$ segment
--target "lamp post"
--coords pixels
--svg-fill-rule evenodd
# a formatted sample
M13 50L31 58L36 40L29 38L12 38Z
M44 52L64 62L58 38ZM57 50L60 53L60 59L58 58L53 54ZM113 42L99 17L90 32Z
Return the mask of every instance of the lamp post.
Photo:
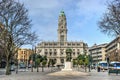
M99 62L98 57L98 50L99 52L98 48L96 52L97 54L97 72L100 72L100 68L98 64L98 60Z
M97 51L97 67L98 65L98 49Z
M16 53L16 74L18 74L18 53Z
M118 51L116 49L115 53L116 61L118 61Z
M84 60L85 58L84 64L85 68L85 72L87 72L86 65L86 50L83 52L85 53Z
M89 58L89 62L88 66L89 68L89 72L91 72L90 67L91 69L91 52L88 57Z

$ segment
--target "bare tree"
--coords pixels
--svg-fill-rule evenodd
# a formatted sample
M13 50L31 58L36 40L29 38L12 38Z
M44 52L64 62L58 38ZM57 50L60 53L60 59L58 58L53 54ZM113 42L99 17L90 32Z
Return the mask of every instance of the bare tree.
M114 36L120 35L120 0L115 0L111 2L110 3L109 1L107 6L108 6L107 10L104 14L102 18L98 23L100 29L103 33Z
M22 45L31 44L36 41L37 38L35 33L31 31L31 20L29 20L28 14L28 10L23 6L25 5L20 3L13 0L0 0L0 21L2 25L2 27L0 27L0 42L1 46L0 47L4 50L6 58L6 75L9 75L10 73L10 63L13 57L17 51Z

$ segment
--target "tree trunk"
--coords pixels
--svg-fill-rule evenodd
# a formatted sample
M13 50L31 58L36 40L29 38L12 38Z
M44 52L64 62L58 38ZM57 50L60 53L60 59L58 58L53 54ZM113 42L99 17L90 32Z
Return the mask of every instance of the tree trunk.
M39 72L39 68L37 64L37 72Z
M10 75L11 74L10 69L9 59L8 61L7 59L6 64L6 75Z
M44 67L42 65L42 72L44 72Z
M16 70L16 74L18 74L18 61L17 59Z
M32 62L31 71L32 73L33 71L33 64Z
M87 72L87 66L85 64L85 72Z

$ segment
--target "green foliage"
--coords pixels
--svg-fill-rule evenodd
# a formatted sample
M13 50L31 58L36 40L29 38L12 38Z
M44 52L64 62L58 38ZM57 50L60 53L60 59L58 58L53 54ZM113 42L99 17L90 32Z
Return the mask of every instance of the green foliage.
M55 62L56 63L54 59L50 59L48 63L48 65L50 65L54 66Z
M88 65L89 61L89 59L88 55L82 54L80 54L77 58L78 65Z
M71 48L67 48L66 51L66 53L72 53L72 49Z
M36 58L36 60L35 60L37 67L40 63L40 58Z
M31 54L29 58L29 62L31 59L34 63L35 61L35 66L38 66L41 62L43 66L44 65L47 63L47 57L46 56L42 56L39 54Z
M84 65L84 61L82 60L78 60L78 65Z
M41 56L42 67L43 66L45 66L47 62L47 57L45 56Z
M78 63L77 59L73 59L73 65L77 65Z
M35 61L36 55L35 53L31 54L29 57L29 62L30 60Z
M43 60L42 62L42 66L45 66L47 64L47 60Z

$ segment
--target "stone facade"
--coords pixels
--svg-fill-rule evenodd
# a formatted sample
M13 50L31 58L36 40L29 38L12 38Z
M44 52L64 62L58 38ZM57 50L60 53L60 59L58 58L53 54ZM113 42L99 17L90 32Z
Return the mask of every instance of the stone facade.
M67 25L66 16L64 12L65 11L61 11L59 16L58 23L58 31L57 29L58 35L58 41L44 42L39 43L36 47L36 52L40 54L40 55L44 55L48 57L47 58L48 62L51 58L52 59L54 60L56 64L54 65L64 65L64 63L66 60L66 49L71 48L72 50L72 60L76 58L78 58L76 57L80 54L84 54L85 51L88 51L88 45L85 43L81 41L79 42L74 42L70 41L72 42L67 41L67 30L68 32L67 27Z

